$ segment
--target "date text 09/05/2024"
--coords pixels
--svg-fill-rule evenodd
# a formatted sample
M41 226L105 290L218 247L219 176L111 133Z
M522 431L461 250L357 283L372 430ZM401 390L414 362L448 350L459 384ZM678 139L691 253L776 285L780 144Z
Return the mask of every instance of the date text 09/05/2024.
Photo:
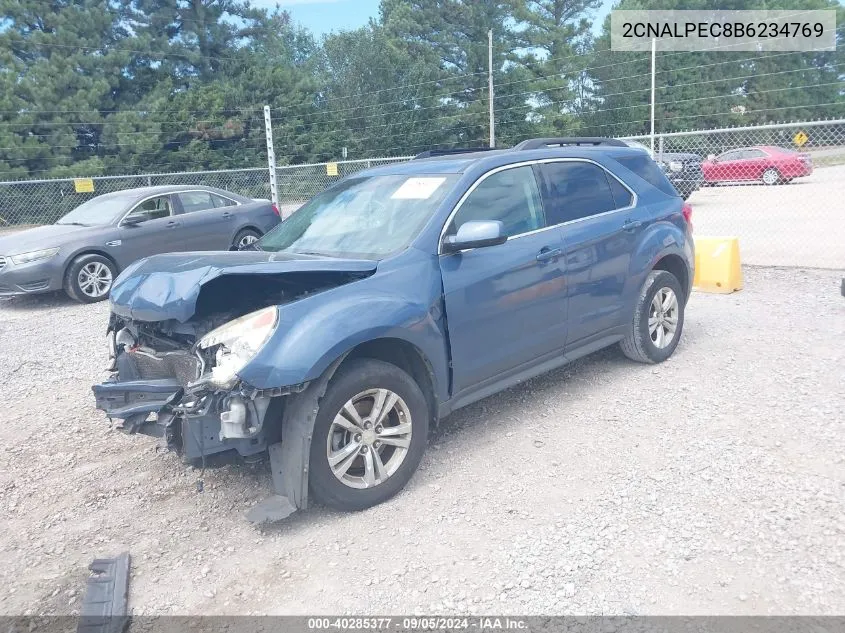
M527 630L528 626L526 620L517 618L484 616L468 617L456 617L418 616L397 618L387 617L341 617L337 618L325 617L308 618L307 625L309 630L430 630L470 630L481 631L504 630Z

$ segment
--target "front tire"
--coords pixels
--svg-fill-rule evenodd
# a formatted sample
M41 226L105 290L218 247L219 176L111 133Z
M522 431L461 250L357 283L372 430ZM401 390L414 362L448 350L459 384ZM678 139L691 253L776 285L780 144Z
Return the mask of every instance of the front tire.
M394 365L374 359L355 359L341 366L320 402L315 422L310 455L310 488L316 500L331 508L347 511L363 510L388 500L405 486L416 470L426 447L430 415L426 400L419 386L407 373Z
M682 333L684 318L684 294L680 283L673 274L662 270L653 270L647 277L642 287L636 306L631 326L627 336L619 343L624 354L634 361L652 364L662 362L671 356L677 346Z
M69 297L80 303L92 303L104 300L108 297L114 280L117 275L117 269L114 263L106 257L95 254L87 254L76 257L68 268L65 275L64 288Z

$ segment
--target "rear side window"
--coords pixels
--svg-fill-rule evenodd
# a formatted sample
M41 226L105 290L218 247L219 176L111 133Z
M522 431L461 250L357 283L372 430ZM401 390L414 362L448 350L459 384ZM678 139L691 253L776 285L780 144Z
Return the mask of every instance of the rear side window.
M215 208L218 208L230 206L235 206L236 204L234 201L215 194L210 194L212 200L214 204Z
M626 156L615 157L619 163L668 195L673 196L678 196L677 192L671 183L666 177L664 173L650 157L645 155L632 155Z
M184 192L177 194L183 208L183 213L189 213L214 208L211 196L208 192Z
M510 237L542 228L546 225L538 187L532 168L527 166L503 170L493 174L482 181L465 200L457 212L447 233L453 235L463 223L470 221L482 221L497 220L503 223L506 234Z
M583 218L613 210L627 204L617 204L604 170L593 163L574 161L543 163L540 168L549 191L549 203L547 211L549 224L553 225Z

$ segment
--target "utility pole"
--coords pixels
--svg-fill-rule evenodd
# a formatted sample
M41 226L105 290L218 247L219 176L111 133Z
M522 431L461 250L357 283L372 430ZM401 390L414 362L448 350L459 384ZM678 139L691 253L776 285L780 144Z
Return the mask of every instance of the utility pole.
M650 142L652 154L654 156L655 144L655 86L656 52L656 38L652 38L651 57L651 103Z
M264 105L264 113L267 154L271 195L271 199L276 209L280 210L277 184L275 155L273 147L272 124L270 106Z
M489 104L489 147L495 148L495 128L494 105L493 67L493 32L492 29L488 31L488 82Z

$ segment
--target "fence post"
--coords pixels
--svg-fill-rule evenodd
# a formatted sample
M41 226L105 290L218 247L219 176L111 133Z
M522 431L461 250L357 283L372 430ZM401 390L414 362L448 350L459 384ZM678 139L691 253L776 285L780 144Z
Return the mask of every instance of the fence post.
M664 138L662 135L658 137L658 148L659 146L658 155L661 158L664 152Z
M495 148L495 118L494 95L493 72L493 33L492 29L488 31L488 89L489 111L489 148Z
M654 143L655 113L655 92L656 58L656 38L652 38L651 47L651 103L650 126L650 147L653 154L655 149Z
M277 184L275 156L273 147L272 126L270 107L265 104L264 112L266 139L269 176L272 203L280 210Z

